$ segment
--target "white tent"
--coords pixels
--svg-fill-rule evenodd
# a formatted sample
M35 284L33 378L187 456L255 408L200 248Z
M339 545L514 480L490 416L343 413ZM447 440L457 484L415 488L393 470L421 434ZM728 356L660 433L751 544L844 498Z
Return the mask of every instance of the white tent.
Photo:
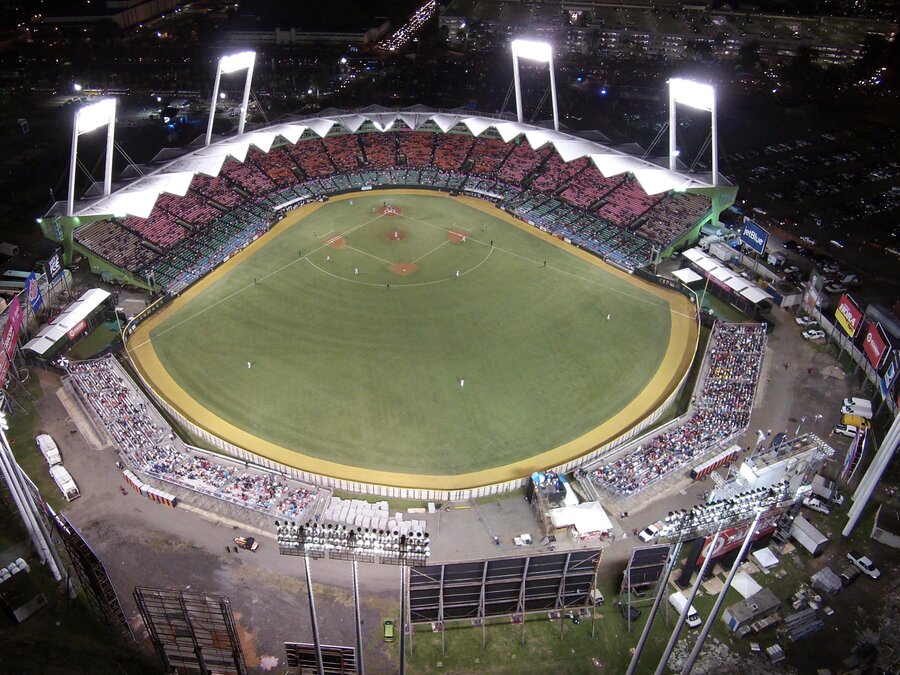
M684 268L676 271L671 274L684 283L689 284L703 279L704 278L692 270L688 268Z
M550 515L553 525L558 528L573 526L580 535L598 532L610 531L613 526L603 507L597 502L585 502L580 504L551 510Z

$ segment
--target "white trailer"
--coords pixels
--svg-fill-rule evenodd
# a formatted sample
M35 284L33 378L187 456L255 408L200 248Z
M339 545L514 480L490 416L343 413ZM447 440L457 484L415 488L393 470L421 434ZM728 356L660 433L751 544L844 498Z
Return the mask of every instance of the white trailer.
M41 434L36 437L36 443L42 454L50 467L62 463L61 454L53 438L48 434Z
M818 556L828 543L829 540L805 518L801 515L797 515L790 529L790 534L794 539L814 556Z
M70 474L60 463L50 468L50 473L54 481L68 502L80 497L80 492L76 484Z

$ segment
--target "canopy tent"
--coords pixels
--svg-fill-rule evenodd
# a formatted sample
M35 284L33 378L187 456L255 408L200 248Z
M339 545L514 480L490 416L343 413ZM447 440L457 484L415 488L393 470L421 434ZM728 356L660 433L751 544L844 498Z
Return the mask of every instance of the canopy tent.
M703 279L704 278L688 268L682 268L684 269L677 270L673 272L673 276L674 276L685 284L689 284Z
M558 528L574 527L580 535L597 532L606 532L612 530L612 523L602 506L597 502L585 502L580 504L554 509L549 512L553 525Z
M763 589L750 575L745 572L740 572L733 578L732 586L742 597L749 598Z

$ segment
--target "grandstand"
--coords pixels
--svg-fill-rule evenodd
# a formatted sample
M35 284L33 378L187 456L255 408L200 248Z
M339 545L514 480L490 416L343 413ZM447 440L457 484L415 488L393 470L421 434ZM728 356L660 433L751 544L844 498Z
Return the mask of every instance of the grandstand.
M359 113L327 119L316 118L247 133L240 139L212 145L206 151L144 167L144 172L158 181L192 166L198 167L186 193L176 194L158 188L145 212L119 217L118 194L84 205L76 219L50 218L59 214L53 210L40 222L46 236L63 243L68 256L75 250L90 259L96 266L141 287L152 273L160 290L177 293L265 231L282 213L278 205L297 204L365 187L417 187L467 193L495 202L506 211L628 270L651 263L654 247L666 255L698 234L700 226L726 208L735 195L732 186L714 188L697 176L673 172L593 142L497 118L441 114L421 115L392 114L393 123L381 126L385 113ZM220 158L215 172L205 170L211 154ZM139 189L140 180L119 192ZM659 192L660 181L672 186ZM611 156L615 169L605 168ZM641 182L651 172L652 180Z

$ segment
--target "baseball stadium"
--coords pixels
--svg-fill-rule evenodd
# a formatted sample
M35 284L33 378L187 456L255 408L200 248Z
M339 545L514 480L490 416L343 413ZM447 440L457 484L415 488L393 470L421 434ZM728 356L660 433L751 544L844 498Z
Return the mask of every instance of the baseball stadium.
M647 269L699 235L700 228L732 203L735 189L699 174L673 170L610 146L498 116L416 109L400 111L370 109L285 121L173 154L170 150L101 198L77 202L70 216L52 212L40 222L46 236L63 244L68 261L76 252L89 261L92 270L149 290L160 297L124 329L129 364L148 393L195 438L226 453L315 484L392 496L475 496L513 489L539 469L570 470L609 451L653 424L680 391L698 349L699 323L692 290L662 283Z

